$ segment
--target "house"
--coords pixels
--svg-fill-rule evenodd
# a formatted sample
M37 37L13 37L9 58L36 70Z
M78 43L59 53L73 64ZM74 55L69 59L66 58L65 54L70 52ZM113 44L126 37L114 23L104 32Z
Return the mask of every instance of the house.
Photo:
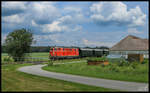
M149 53L148 49L149 51L149 41L148 39L144 39L131 35L129 35L116 44L111 48L110 49L110 54L119 54L126 58L126 59L131 60L131 59L136 60L134 59L142 61L144 56L144 58L148 58ZM139 58L141 59L138 59Z

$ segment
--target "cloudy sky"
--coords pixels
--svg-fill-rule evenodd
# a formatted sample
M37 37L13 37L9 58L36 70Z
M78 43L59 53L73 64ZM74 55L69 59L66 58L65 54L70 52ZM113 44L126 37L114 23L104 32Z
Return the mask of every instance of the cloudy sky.
M122 39L129 35L134 35L143 38L149 38L148 31L148 6L148 2L120 2L83 2L46 2L5 2L3 1L1 6L2 8L2 19L1 23L2 27L1 38L2 43L3 43L7 35L14 30L24 28L33 30L34 35L34 39L38 42L33 46L49 46L53 45L62 46L78 46L82 47L87 46L93 47L98 46L106 46L111 47Z

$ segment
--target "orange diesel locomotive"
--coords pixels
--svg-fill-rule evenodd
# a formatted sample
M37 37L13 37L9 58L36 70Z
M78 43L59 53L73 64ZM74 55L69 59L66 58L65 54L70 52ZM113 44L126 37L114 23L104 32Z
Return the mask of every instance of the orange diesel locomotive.
M77 48L64 48L60 47L56 47L54 48L50 48L50 50L49 55L50 53L51 58L58 58L56 59L65 58L75 58L79 57L79 49Z

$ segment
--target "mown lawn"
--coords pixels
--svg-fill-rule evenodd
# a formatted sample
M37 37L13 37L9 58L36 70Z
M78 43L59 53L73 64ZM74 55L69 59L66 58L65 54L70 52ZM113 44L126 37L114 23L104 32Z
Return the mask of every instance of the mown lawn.
M136 63L134 62L130 64L120 64L117 62L109 62L110 64L106 66L100 65L92 66L94 65L87 65L87 63L86 62L82 63L63 64L61 65L46 66L41 69L43 69L49 71L64 73L71 74L79 75L84 76L94 77L98 78L102 78L116 80L127 81L140 82L144 82L148 83L149 66L149 62L148 61L150 60L146 59L144 64L141 64L137 62Z
M2 92L11 91L9 92L16 91L66 91L64 92L71 91L115 91L117 90L103 88L99 87L91 86L75 83L65 81L61 80L54 79L50 78L42 77L29 74L28 74L21 72L17 71L16 69L20 67L29 65L31 64L15 64L15 65L10 64L8 65L3 65L1 66L2 78L1 83L2 87L0 88L2 88Z

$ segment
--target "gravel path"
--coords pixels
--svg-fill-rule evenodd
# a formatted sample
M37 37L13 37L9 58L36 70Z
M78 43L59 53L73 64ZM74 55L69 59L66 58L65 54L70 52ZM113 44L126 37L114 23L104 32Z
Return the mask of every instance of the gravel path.
M63 80L68 81L84 84L96 86L101 87L115 89L126 91L148 91L148 84L146 83L142 83L128 82L122 81L112 80L104 79L94 78L82 76L72 75L60 73L51 72L47 71L41 69L41 67L45 66L47 65L31 65L33 66L28 66L22 67L18 69L19 71L31 74L36 75L47 77Z

